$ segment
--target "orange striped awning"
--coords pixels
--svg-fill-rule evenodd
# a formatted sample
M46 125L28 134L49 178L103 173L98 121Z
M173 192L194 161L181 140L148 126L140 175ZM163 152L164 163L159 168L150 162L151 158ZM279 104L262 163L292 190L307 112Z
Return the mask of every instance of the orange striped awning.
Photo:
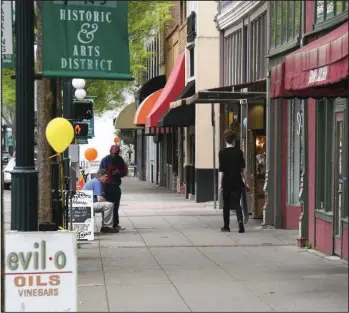
M135 114L133 123L137 125L145 125L147 117L152 110L154 106L161 94L163 90L163 88L158 90L151 94L146 98L143 101L137 109Z

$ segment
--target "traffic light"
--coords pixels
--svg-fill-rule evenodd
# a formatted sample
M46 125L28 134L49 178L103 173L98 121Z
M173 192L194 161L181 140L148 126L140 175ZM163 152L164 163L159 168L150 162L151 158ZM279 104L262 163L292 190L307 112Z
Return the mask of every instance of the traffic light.
M87 137L88 133L88 123L79 122L73 121L72 124L74 129L74 133L75 137Z
M72 119L79 120L91 120L93 117L93 103L90 101L87 100L83 101L75 101L73 102L72 111Z

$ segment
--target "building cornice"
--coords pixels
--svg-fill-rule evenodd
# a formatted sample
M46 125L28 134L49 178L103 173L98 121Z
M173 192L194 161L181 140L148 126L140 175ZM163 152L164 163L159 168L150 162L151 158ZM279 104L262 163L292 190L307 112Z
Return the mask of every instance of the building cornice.
M223 9L223 11L216 16L217 29L223 30L236 23L240 22L243 17L250 14L254 10L265 1L232 1L231 5L230 5Z

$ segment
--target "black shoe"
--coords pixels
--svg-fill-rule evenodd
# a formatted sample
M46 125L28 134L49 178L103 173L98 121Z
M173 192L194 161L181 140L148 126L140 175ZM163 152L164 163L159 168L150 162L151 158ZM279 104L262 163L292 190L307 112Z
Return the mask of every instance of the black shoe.
M125 230L125 228L120 226L121 225L118 225L114 226L114 229L118 229L120 231L121 230Z
M119 229L106 227L101 227L100 232L103 233L118 233L119 231Z
M228 227L222 227L221 230L221 232L230 232L230 228Z
M239 231L237 232L242 233L246 232L245 231L244 225L243 222L239 222Z

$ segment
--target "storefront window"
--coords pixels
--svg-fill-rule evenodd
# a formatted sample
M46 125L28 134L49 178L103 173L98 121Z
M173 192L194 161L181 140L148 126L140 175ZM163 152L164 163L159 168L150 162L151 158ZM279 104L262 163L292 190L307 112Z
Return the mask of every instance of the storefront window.
M276 38L276 34L275 19L274 17L275 13L276 1L271 1L270 5L271 15L271 30L270 43L270 47L271 49L275 48Z
M299 195L301 184L301 177L303 169L304 140L303 119L303 101L297 99L289 100L288 127L288 136L289 140L288 157L288 204L295 205L299 204Z
M276 21L276 46L280 46L281 44L281 38L282 22L282 5L282 1L276 5L276 17L275 15Z
M332 143L333 109L333 105L331 101L326 99L318 102L317 106L316 141L316 164L315 168L316 184L315 188L316 192L316 210L332 211L331 190L333 181L331 167L332 166L331 159Z
M316 22L320 22L324 20L324 2L326 1L317 1L316 18Z
M271 1L270 6L271 15L270 13L271 22L270 20L271 30L270 47L271 49L276 48L292 41L298 37L300 28L301 12L301 1Z
M293 28L294 22L294 5L292 1L288 1L287 4L287 40L289 41L293 40L294 36L294 26Z
M284 1L282 1L282 14L281 18L282 22L288 23L288 17L287 19L288 13L288 2ZM287 32L288 28L285 24L285 27L282 27L282 38L281 40L282 44L287 43L288 38L287 37Z
M337 15L342 13L347 10L348 10L348 2L347 0L345 1L316 1L316 23L319 23L329 19Z

